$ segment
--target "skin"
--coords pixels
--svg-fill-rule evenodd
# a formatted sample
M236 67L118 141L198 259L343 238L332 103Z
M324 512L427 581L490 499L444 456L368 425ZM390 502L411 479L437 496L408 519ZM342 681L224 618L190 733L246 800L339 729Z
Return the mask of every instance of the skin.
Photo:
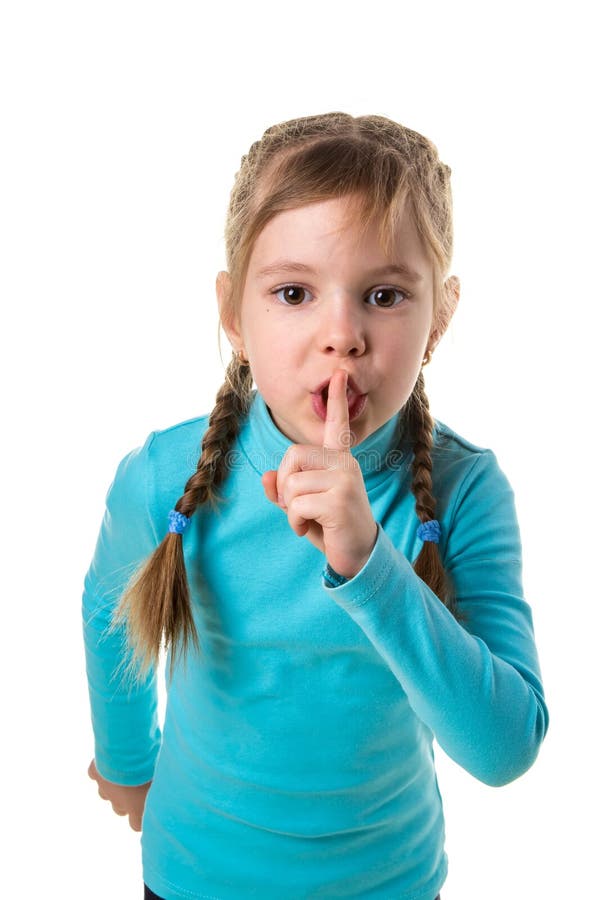
M333 570L350 579L364 566L374 546L377 530L358 463L348 449L365 439L400 410L412 393L426 350L435 348L445 329L433 317L433 271L411 219L406 215L395 235L393 260L386 259L374 226L361 236L352 216L352 198L347 197L311 204L281 213L267 224L253 246L238 319L226 319L224 301L230 288L228 272L218 273L217 292L222 324L235 351L242 350L249 361L255 382L279 430L293 442L277 470L270 470L261 477L266 497L282 509L296 535L306 537L324 553ZM351 373L368 399L364 411L350 425L345 391L346 373ZM400 260L421 275L417 283L408 283L397 275L369 277L369 271ZM263 280L258 270L283 257L308 264L314 272L278 272ZM325 378L331 378L325 423L313 411L311 393ZM446 328L458 303L459 283L454 276L445 285L453 306L445 321Z
M118 816L129 816L129 825L135 832L142 832L142 818L147 794L152 782L148 782L138 786L129 786L121 785L108 781L101 776L92 760L88 769L88 776L97 783L99 796L111 803L113 809Z

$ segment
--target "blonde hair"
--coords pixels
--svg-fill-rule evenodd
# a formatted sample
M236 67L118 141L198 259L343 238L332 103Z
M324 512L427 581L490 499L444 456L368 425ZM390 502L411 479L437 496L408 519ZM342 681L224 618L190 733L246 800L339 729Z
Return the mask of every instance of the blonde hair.
M408 210L433 268L433 324L442 334L452 316L451 279L444 283L451 263L453 240L450 168L439 160L436 147L424 136L380 115L354 116L339 111L289 120L269 127L243 158L231 192L225 230L226 258L231 287L221 307L221 318L225 322L238 318L250 258L257 236L276 214L309 203L354 195L359 202L351 211L361 229L377 221L381 245L389 253L395 228ZM193 618L180 534L168 533L130 581L113 616L112 629L125 622L128 642L134 652L129 668L141 680L152 665L158 662L162 639L171 649L171 678L178 652L186 656L191 643L199 653L198 635ZM208 503L215 509L222 499L218 489L228 475L227 456L250 406L253 381L249 365L233 354L203 438L198 465L173 508L189 518L200 504ZM436 518L436 500L432 492L432 447L434 422L431 416L422 371L404 408L404 432L410 438L413 454L411 491L415 495L415 512L422 523ZM436 542L425 541L412 568L458 619L451 583L444 569Z

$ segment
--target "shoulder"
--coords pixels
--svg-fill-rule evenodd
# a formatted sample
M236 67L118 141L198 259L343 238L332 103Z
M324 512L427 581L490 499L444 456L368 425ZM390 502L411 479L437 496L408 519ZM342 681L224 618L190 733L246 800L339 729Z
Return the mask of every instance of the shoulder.
M202 439L208 427L210 413L185 420L161 429L156 429L148 433L144 441L125 455L119 464L119 470L125 470L150 468L155 476L159 478L168 471L189 467L190 460L195 454L194 469L200 454Z
M492 448L476 444L455 431L442 421L435 419L434 437L432 451L432 477L436 494L446 507L452 507L455 513L466 500L479 501L484 497L504 495L512 498L512 488Z
M184 420L161 429L155 429L148 435L149 449L154 460L159 461L163 456L167 456L173 453L179 454L196 448L200 449L199 445L208 427L210 413Z
M202 440L208 427L210 414L209 413L151 431L140 445L129 451L120 461L110 491L127 497L130 504L139 496L139 503L144 502L152 519L161 523L182 494L187 480L196 470L202 447Z
M491 448L476 444L455 431L439 419L434 419L434 425L433 442L431 454L433 466L439 476L443 474L447 477L455 477L489 460L495 459L495 454Z
M457 456L471 457L476 454L491 452L488 448L477 445L455 431L442 421L436 418L434 421L434 452L438 452L442 454L449 451Z
M153 482L155 492L161 494L166 493L175 502L179 497L188 478L196 471L202 448L202 440L208 428L210 413L187 419L160 429L156 429L149 434L146 442L148 470Z
M458 434L445 424L436 420L434 447L432 454L432 475L436 497L440 502L446 535L445 550L445 564L450 565L459 560L464 564L473 557L491 559L503 558L512 562L520 560L520 533L513 488L495 453L491 448L478 445Z

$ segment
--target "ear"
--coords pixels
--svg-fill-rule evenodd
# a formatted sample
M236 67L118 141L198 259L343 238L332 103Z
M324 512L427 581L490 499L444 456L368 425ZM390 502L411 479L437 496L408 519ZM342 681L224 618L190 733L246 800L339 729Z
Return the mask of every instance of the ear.
M219 318L230 342L236 352L243 348L243 340L239 326L231 308L230 300L231 292L231 277L227 271L220 271L217 276L216 281L216 291L219 310Z
M442 288L443 296L443 308L440 316L431 331L428 346L429 351L433 351L446 331L455 312L460 298L460 282L457 276L451 275L444 283Z

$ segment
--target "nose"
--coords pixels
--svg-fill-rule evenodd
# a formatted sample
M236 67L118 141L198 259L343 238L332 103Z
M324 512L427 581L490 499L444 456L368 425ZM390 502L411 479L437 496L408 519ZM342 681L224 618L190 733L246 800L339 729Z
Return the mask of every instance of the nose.
M325 303L319 325L319 340L321 350L329 355L333 354L341 357L350 356L358 356L365 352L366 340L364 322L360 312L356 307L356 298L348 296L332 298Z

